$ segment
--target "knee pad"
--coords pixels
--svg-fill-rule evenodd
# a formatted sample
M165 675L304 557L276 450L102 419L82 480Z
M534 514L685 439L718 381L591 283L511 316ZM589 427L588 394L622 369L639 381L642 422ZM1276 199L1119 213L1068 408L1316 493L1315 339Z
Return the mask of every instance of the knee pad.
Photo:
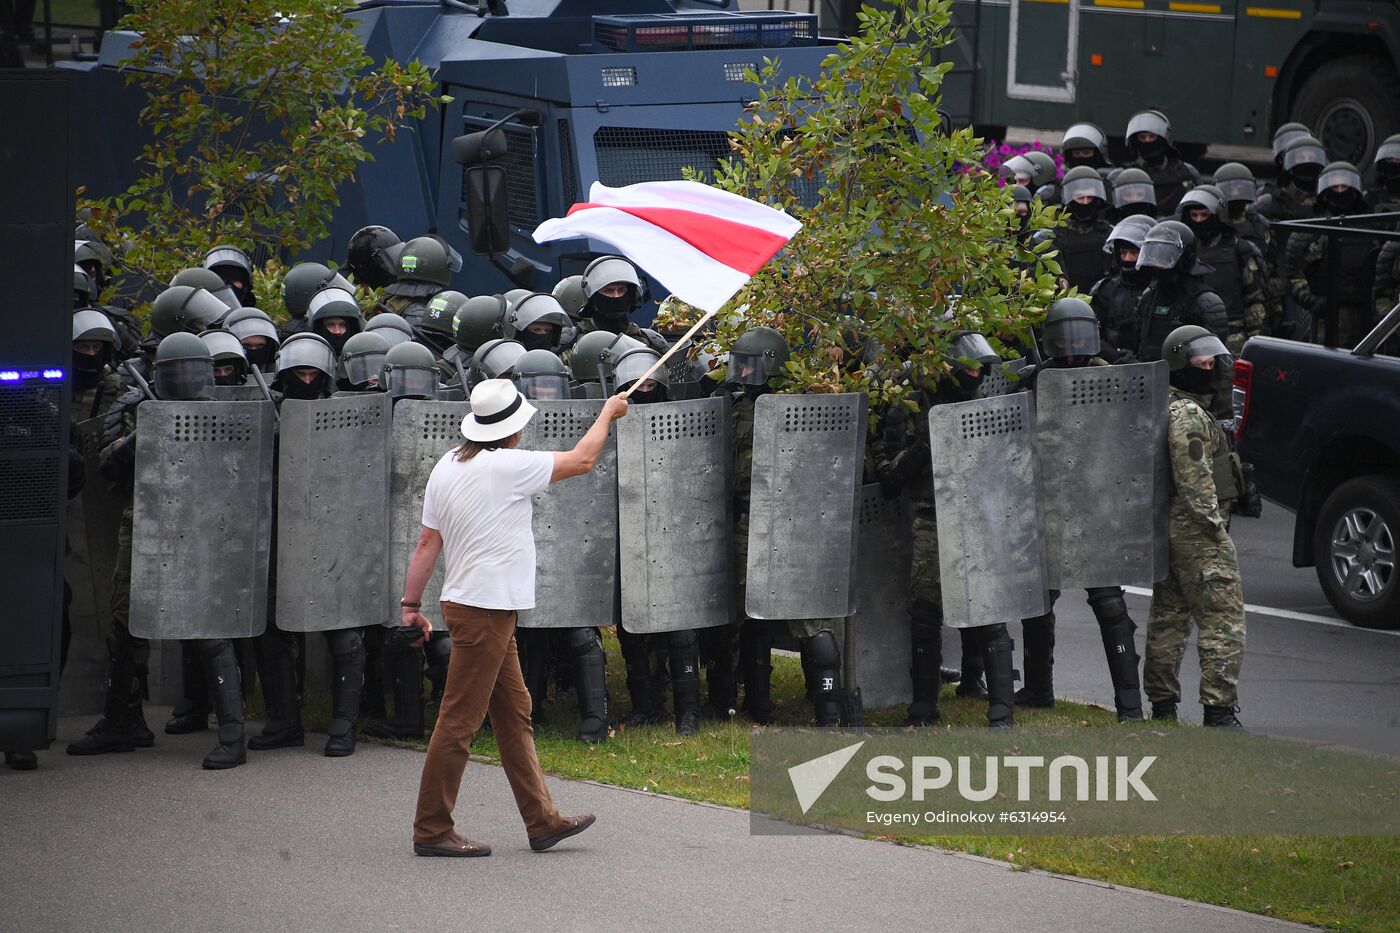
M667 642L668 655L672 657L681 657L698 656L700 649L700 640L696 630L691 629L668 633Z
M361 653L364 645L363 634L358 628L338 630L330 630L325 632L328 649L333 656L338 657L352 656Z
M806 639L801 646L801 654L813 668L832 668L840 666L840 651L833 632L823 630Z
M595 648L601 649L600 637L594 628L581 627L568 630L568 640L569 648L575 656L583 657L592 653Z
M1122 589L1117 587L1106 587L1087 590L1089 604L1099 622L1114 620L1129 615Z

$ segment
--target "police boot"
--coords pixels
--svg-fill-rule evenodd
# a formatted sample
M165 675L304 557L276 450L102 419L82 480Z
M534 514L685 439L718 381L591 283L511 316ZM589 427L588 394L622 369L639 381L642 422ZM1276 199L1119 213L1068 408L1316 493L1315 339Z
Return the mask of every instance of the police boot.
M237 660L232 643L226 639L216 640L203 640L191 646L199 654L206 679L210 687L218 726L218 745L205 756L201 766L207 770L219 770L232 768L246 763L244 706Z
M345 757L353 754L356 746L356 728L366 666L366 655L362 631L357 628L325 632L332 663L332 713L328 728L328 737L323 753L326 757Z
M737 685L735 674L734 639L736 634L734 625L722 625L700 630L699 638L706 675L707 689L707 699L701 708L701 719L727 720L735 713L737 706Z
M985 700L988 696L984 666L980 646L970 629L958 629L961 648L961 677L955 692L958 697Z
M382 654L384 678L389 685L394 714L385 720L367 722L364 731L368 735L399 740L422 739L424 732L423 669L423 652L421 646L411 643L417 638L417 628L394 627L385 636Z
M1203 710L1203 725L1207 727L1218 727L1238 729L1243 729L1242 724L1235 714L1239 711L1239 706L1204 705Z
M772 668L771 653L773 641L769 622L749 620L743 623L740 634L740 647L745 689L743 709L752 721L761 725L769 724L773 721L776 709L771 697L771 680Z
M164 726L165 733L172 735L187 734L207 729L210 709L209 698L210 689L204 674L203 663L193 642L181 641L180 646L183 697L173 710L170 718Z
M438 706L444 694L451 651L451 642L449 633L445 631L434 631L424 644L426 675L430 685L429 705Z
M682 737L699 734L701 717L699 658L699 638L695 629L668 633L668 656L673 688L676 733Z
M1143 718L1138 658L1133 637L1135 626L1129 614L1120 588L1113 588L1106 594L1090 593L1089 601L1097 619L1114 690L1116 714L1119 722L1141 722Z
M626 669L626 682L631 704L631 711L622 721L623 726L630 727L659 723L665 721L664 696L660 715L656 711L657 692L653 682L651 653L649 649L647 637L629 632L619 626L617 634Z
M1165 721L1174 722L1178 721L1178 703L1174 700L1165 700L1161 701L1153 701L1152 706L1151 719L1155 721Z
M21 771L37 770L38 762L35 752L31 750L20 750L18 751L6 751L3 756L6 766L12 770Z
M906 717L900 724L905 727L917 727L931 725L940 721L938 701L942 683L941 667L942 661L942 609L925 600L915 600L910 610L911 656L911 698Z
M1023 621L1023 661L1025 684L1015 695L1016 704L1023 707L1053 708L1055 701L1053 682L1053 652L1055 641L1055 615L1052 611L1042 616Z
M254 750L267 750L304 745L304 736L296 678L296 641L270 628L258 640L259 669L267 720L262 732L248 740L248 748Z
M808 693L812 702L816 724L820 727L841 725L845 704L845 696L842 684L841 655L835 636L831 631L823 630L806 639L801 646L801 654L811 674L808 683Z
M136 663L133 653L114 634L109 640L109 674L105 690L103 716L81 739L68 745L67 754L84 756L118 752L130 752L136 747L138 737L130 720L130 710L133 699L139 705L135 672Z
M1014 725L1015 690L1014 681L1014 644L1004 624L984 627L981 643L988 693L988 724L992 727L1009 727Z
M605 742L608 735L608 697L606 677L606 658L597 629L581 626L567 631L568 645L574 660L573 679L577 694L580 719L579 741L587 743Z
M524 682L531 699L531 722L537 725L544 722L544 707L547 696L548 678L549 673L547 652L548 648L545 638L548 630L517 629L515 636Z

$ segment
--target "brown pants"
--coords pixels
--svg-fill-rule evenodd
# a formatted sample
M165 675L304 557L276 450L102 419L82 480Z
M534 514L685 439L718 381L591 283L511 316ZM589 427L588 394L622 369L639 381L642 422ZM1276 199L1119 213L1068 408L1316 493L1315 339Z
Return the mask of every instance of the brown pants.
M444 693L424 764L414 826L414 842L434 842L455 829L452 817L472 741L489 712L502 763L529 837L547 835L563 822L554 806L536 757L531 720L531 701L523 681L515 643L516 611L494 610L442 602L443 616L453 644Z

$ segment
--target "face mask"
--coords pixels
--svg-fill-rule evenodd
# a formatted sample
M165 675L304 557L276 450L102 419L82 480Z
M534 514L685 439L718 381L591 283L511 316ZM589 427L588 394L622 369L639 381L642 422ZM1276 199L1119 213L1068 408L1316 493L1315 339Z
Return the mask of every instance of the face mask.
M1197 222L1189 220L1185 221L1187 225L1199 239L1212 239L1220 229L1220 223L1218 218L1213 215L1203 221Z
M1206 396L1214 395L1217 387L1216 378L1213 370L1206 370L1193 366L1188 365L1185 369L1172 373L1172 382L1184 391L1195 395Z
M1151 279L1150 273L1146 270L1140 270L1136 268L1135 264L1120 264L1120 275L1123 281L1128 284L1134 286L1145 286Z
M1082 224L1089 224L1096 220L1100 211L1100 205L1096 200L1086 204L1071 202L1068 209L1073 218Z
M301 400L314 400L322 397L326 378L324 374L320 374L309 384L305 383L294 375L290 375L285 382L282 392L284 397Z
M247 356L250 364L264 371L274 361L276 352L276 347L270 343L255 350L245 350Z
M599 292L592 297L591 302L595 317L626 317L633 307L632 289L627 289L622 296L610 297Z
M1388 160L1378 163L1376 169L1377 179L1384 190L1393 195L1400 195L1400 163Z
M975 376L962 370L957 370L951 379L945 380L940 384L939 393L942 398L947 401L966 401L974 399L981 386L985 369L980 369Z
M1353 189L1349 188L1341 193L1329 189L1323 192L1320 197L1327 210L1337 214L1352 213L1359 209L1362 200L1360 194Z
M103 354L91 356L76 352L72 352L72 368L75 384L80 388L85 390L96 385L100 380L103 364Z
M765 383L761 385L752 385L746 384L742 386L745 396L751 399L755 399L769 392L770 390L767 384Z
M658 402L662 402L666 400L666 389L659 387L645 392L639 391L633 393L631 399L641 404L646 404Z
M527 350L543 349L548 350L554 350L556 337L555 333L545 334L539 334L527 330L518 334L516 338Z
M1320 167L1312 166L1305 167L1301 166L1293 169L1290 176L1294 186L1306 193L1313 193L1316 188L1317 181L1321 173Z
M1151 142L1136 142L1136 148L1140 157L1147 161L1154 162L1163 158L1166 155L1167 145L1164 139L1159 138Z
M629 320L626 314L605 314L601 312L595 312L593 319L599 329L619 335L627 330Z

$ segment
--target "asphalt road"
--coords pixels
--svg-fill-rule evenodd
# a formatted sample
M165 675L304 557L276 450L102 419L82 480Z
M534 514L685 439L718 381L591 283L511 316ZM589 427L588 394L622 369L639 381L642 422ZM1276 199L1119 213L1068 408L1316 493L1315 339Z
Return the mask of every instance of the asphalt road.
M1165 896L1047 874L974 857L834 835L750 835L748 813L599 785L550 779L551 790L562 812L595 811L598 825L544 854L531 853L501 769L471 764L457 809L458 830L494 846L491 858L425 859L410 855L410 824L423 753L367 744L348 759L325 759L314 739L305 748L250 754L250 764L227 772L200 772L198 762L212 740L206 735L159 738L155 748L88 759L46 753L39 772L0 771L0 929L19 931L130 930L567 930L935 929L1019 933L1029 928L1086 931L1248 931L1302 927ZM59 745L81 734L88 721L69 718L60 726Z
M1293 568L1290 560L1293 515L1268 501L1260 519L1235 518L1231 529L1239 552L1247 614L1247 642L1240 688L1240 718L1248 728L1283 735L1298 729L1308 736L1400 755L1400 634L1355 628L1341 619L1326 601L1312 568ZM1081 591L1068 591L1057 604L1056 695L1112 706L1112 695L1097 626ZM1183 719L1199 722L1201 710L1195 703L1200 678L1193 639L1182 665ZM1138 646L1141 654L1150 599L1141 590L1128 596L1129 609L1138 626ZM1016 625L1012 637L1020 641Z

